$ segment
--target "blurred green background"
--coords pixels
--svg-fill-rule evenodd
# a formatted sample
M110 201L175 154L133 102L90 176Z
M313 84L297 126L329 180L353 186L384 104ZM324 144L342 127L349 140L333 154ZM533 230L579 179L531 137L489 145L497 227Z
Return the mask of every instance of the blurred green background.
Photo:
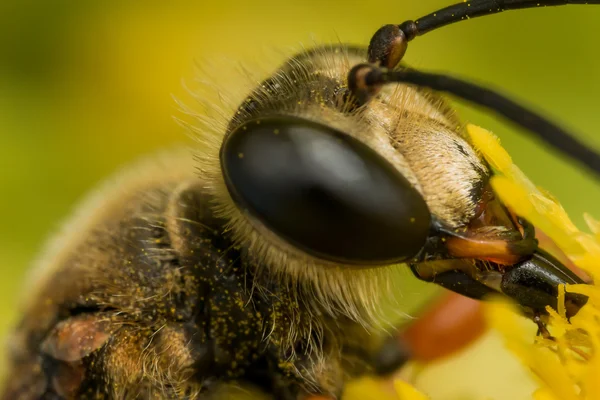
M215 57L253 63L275 48L286 53L317 41L338 41L365 45L378 26L418 17L450 3L446 0L410 1L239 1L112 1L96 2L3 0L0 5L0 308L0 338L15 318L16 298L27 294L22 277L45 239L89 189L132 159L173 143L187 141L183 132L171 119L177 110L171 94L188 99L180 82L193 80L193 60L209 60ZM598 49L600 7L572 6L512 12L451 26L413 41L406 59L415 68L448 72L493 86L534 107L576 132L591 145L600 148L598 99L600 92L600 56ZM600 187L588 174L547 152L544 147L488 115L460 106L464 117L495 132L517 162L533 180L558 197L580 226L584 210L600 217Z

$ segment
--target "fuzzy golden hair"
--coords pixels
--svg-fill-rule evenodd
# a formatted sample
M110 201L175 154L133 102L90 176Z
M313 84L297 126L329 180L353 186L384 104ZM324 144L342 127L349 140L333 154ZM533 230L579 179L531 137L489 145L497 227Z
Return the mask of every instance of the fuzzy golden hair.
M215 199L215 212L228 221L227 229L252 260L258 276L257 283L272 280L285 283L294 290L300 300L309 299L331 316L345 316L368 328L381 319L381 298L390 298L403 266L392 265L364 268L322 260L296 248L273 232L256 218L236 205L228 192L220 166L219 151L225 136L250 119L270 115L290 115L328 125L358 139L376 151L395 166L424 197L432 213L453 228L468 222L474 214L476 204L471 193L487 172L485 165L469 144L463 133L463 128L450 108L439 96L404 85L391 85L361 113L348 113L348 103L330 100L326 88L334 82L340 89L345 87L347 73L353 65L364 61L366 50L340 46L314 48L291 58L266 81L246 69L246 88L256 87L250 97L233 99L229 93L216 96L223 100L217 106L204 102L205 109L199 113L183 107L184 111L195 118L195 124L184 123L201 146L196 156L201 176ZM247 103L251 103L255 111L247 111Z

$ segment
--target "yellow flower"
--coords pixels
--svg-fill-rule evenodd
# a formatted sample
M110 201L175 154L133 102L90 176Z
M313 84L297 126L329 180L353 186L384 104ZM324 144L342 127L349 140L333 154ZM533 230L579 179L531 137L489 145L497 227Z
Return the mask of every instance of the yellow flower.
M600 399L600 286L594 285L568 285L559 289L559 310L548 309L550 329L554 340L533 337L531 328L511 305L504 303L492 303L486 308L490 324L503 335L508 349L515 353L540 381L540 387L534 394L535 400L555 400ZM593 277L600 277L600 224L588 215L586 220L593 234L581 232L572 222L562 207L556 200L533 184L512 162L510 157L491 133L479 127L469 126L468 130L475 145L497 173L491 180L492 186L503 201L518 214L527 219L549 236L574 263ZM587 303L569 322L566 317L564 304L565 291L584 294L590 298Z
M548 321L553 340L536 337L536 327L518 311L515 305L502 301L490 302L486 309L489 324L503 336L507 349L518 357L522 364L528 368L540 386L531 396L536 400L587 400L600 399L600 285L568 285L559 288L558 310L548 309ZM468 130L475 146L482 154L496 173L489 182L505 204L518 214L526 218L552 239L565 254L592 277L600 277L600 223L588 215L584 217L593 234L581 232L570 219L560 203L546 192L533 184L512 161L510 155L503 149L495 136L481 128L469 125ZM423 400L429 399L409 384L402 381L394 381L394 390L388 390L383 383L371 378L365 378L351 383L348 387L344 399ZM580 293L589 297L588 303L571 319L567 321L564 301L566 292Z

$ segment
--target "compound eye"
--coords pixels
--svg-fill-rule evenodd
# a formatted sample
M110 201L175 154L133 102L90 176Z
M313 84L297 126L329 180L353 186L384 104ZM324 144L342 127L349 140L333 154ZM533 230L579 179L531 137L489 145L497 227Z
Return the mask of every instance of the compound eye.
M295 117L280 116L250 121L239 127L226 138L222 146L220 156L225 182L233 200L238 206L291 245L321 259L352 264L386 264L405 260L416 255L424 245L429 232L431 217L424 199L405 177L386 160L362 142L342 132L321 124Z

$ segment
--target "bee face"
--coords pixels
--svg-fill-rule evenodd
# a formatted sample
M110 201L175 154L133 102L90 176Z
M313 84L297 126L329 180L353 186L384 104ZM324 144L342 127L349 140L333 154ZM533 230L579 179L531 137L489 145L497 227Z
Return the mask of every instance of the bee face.
M462 134L462 127L446 104L433 94L401 85L392 86L376 101L361 109L355 109L348 98L345 78L351 66L364 59L364 49L331 47L317 49L294 57L259 86L241 105L230 123L220 150L220 169L212 175L219 188L215 193L221 204L224 217L236 220L231 227L241 242L252 242L253 252L262 264L275 265L283 258L300 259L302 264L323 265L387 265L407 260L418 253L424 244L433 218L453 228L465 225L473 216L487 179L487 168Z

